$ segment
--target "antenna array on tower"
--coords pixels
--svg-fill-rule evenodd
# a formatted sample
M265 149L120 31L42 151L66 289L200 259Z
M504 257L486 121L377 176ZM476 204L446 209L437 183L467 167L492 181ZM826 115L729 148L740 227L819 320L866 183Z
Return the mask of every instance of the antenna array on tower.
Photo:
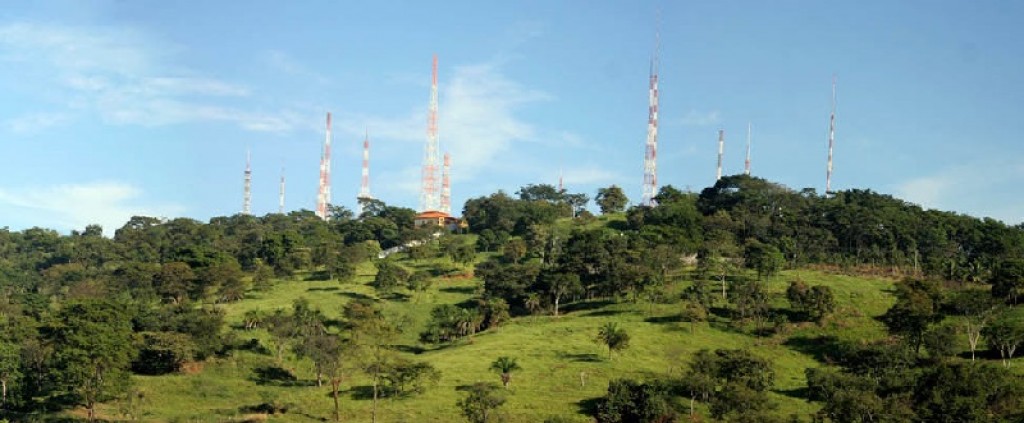
M716 181L721 179L722 175L722 166L724 150L724 130L720 129L718 133L718 156L716 177Z
M369 166L369 158L370 160L369 152L370 144L367 131L364 138L363 149L361 183L360 191L357 200L364 200L372 199L370 191ZM361 215L363 211L363 201L358 201L358 213Z
M828 139L828 151L827 174L826 187L825 191L826 195L832 192L831 188L831 184L833 169L833 152L835 128L836 102L836 77L833 75L832 88L832 99Z
M744 167L744 171L745 175L750 176L751 172L751 124L752 123L748 122L748 132L746 150L746 157Z
M316 215L323 219L328 219L328 207L331 201L330 179L331 161L330 157L331 147L331 115L329 111L326 115L326 135L320 165L320 174L318 196Z
M657 154L658 110L658 51L660 47L660 28L656 33L656 46L650 63L649 86L649 114L644 164L644 179L643 183L641 205L656 206L655 197L657 193L657 168L656 164Z
M438 113L437 56L433 55L432 80L428 116L427 139L422 170L422 183L420 203L421 211L437 210L439 201L437 189L438 133L438 126L437 117Z
M247 149L246 166L244 173L244 186L243 203L242 214L247 215L251 215L251 182L252 178L251 167L251 154Z
M443 160L442 177L442 188L440 200L440 211L451 215L451 205L450 172L450 156L448 152L445 152Z

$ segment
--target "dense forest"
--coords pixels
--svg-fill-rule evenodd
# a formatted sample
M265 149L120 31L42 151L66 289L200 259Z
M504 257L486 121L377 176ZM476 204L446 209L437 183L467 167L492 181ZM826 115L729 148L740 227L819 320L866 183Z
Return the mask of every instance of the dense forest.
M881 277L895 281L892 305L879 318L887 334L853 341L818 336L800 347L816 355L823 365L805 370L806 385L798 396L821 406L813 414L781 416L769 395L775 380L771 360L745 348L704 348L686 359L679 374L615 379L582 413L599 422L666 422L695 418L730 422L793 421L852 422L1019 421L1024 418L1024 381L1010 368L1017 347L1024 342L1024 324L1018 304L1024 294L1024 226L923 208L867 189L821 195L810 189L796 191L757 177L728 176L697 194L663 186L652 206L633 206L616 185L600 189L593 199L602 217L588 211L589 195L563 192L549 185L527 185L513 195L502 192L468 200L463 208L464 233L435 234L435 228L413 226L415 211L369 199L359 216L335 206L327 222L304 210L279 215L215 217L207 223L185 218L135 217L107 238L97 225L64 235L50 229L0 230L0 418L41 421L67 410L84 409L83 419L115 419L95 414L99 404L116 402L127 407L118 419L140 419L130 409L136 376L178 373L191 364L255 348L225 317L224 307L287 282L353 280L359 268L371 267L376 297L350 301L336 320L301 300L286 308L245 314L242 329L267 331L266 353L280 362L286 350L314 364L316 384L331 387L335 417L349 361L371 380L375 419L378 398L416 396L441 376L429 361L385 358L402 347L393 335L405 325L382 312L380 304L425 291L439 279L462 274L479 282L471 301L433 306L426 323L415 330L420 350L453 345L521 317L543 314L558 316L585 304L678 304L678 317L689 324L719 320L748 335L767 339L794 325L822 325L837 311L836 287L790 279L781 298L766 291L766 283L784 270L809 268L842 274ZM468 386L455 407L471 422L491 422L504 401L501 386ZM630 333L611 321L596 333L610 360L630 346ZM515 357L503 356L492 365L506 389L519 367ZM266 400L261 408L273 414L279 404ZM403 251L386 257L380 252L396 248Z

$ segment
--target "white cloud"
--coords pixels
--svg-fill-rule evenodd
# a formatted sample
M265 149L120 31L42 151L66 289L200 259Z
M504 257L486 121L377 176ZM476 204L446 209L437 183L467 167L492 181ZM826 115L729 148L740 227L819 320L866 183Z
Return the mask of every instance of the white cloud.
M581 185L604 184L608 184L625 179L623 176L617 173L595 165L571 168L565 169L563 173L563 180L566 185Z
M935 174L913 178L893 185L893 192L897 197L929 209L950 210L981 217L992 217L1011 224L1020 223L1024 217L1024 201L1005 194L1015 191L1019 180L1024 177L1024 166L1018 165L1012 160L999 160L992 162L977 162L954 165L946 168Z
M50 127L59 125L68 120L68 116L63 113L32 113L9 119L3 122L2 126L11 132L22 134L40 131Z
M494 64L455 66L453 77L446 82L443 77L439 84L439 159L447 150L452 155L454 179L467 180L484 170L497 168L501 158L518 142L536 141L537 128L517 116L517 112L527 104L552 99L547 93L526 87L508 78ZM360 138L368 128L371 138L412 143L419 154L426 139L427 109L425 104L405 116L393 117L372 116L363 114L341 115L337 121L337 129ZM556 138L568 145L583 142L577 135L561 131ZM401 182L405 191L414 184ZM419 181L418 170L413 178ZM403 170L406 177L411 171Z
M133 216L140 215L160 217L181 215L184 210L181 206L173 204L143 205L136 201L142 194L141 190L130 184L118 182L92 182L94 183L73 184L39 187L0 188L0 203L4 211L0 213L0 217L6 214L5 220L11 220L16 216L30 217L34 221L53 221L59 230L81 229L90 224L100 224L104 229L104 234L110 236Z
M170 57L177 49L149 37L144 33L124 28L94 28L19 23L0 26L0 62L10 62L18 64L7 68L40 74L44 85L41 90L59 90L54 97L60 98L59 105L68 109L53 115L73 113L95 113L108 123L156 126L198 121L220 121L232 123L247 130L279 132L292 130L301 125L295 113L284 111L260 112L244 109L231 104L231 100L251 95L248 88L176 67ZM8 129L15 131L21 128L42 128L60 123L64 120L37 120L34 124L30 119L21 121L21 126L8 124Z
M708 126L717 124L721 122L720 114L717 110L705 112L699 112L695 110L690 110L685 115L678 119L678 123L687 126Z
M442 92L439 121L441 150L453 151L453 160L458 159L460 172L470 176L475 175L502 157L514 143L533 140L536 131L533 125L524 121L515 114L524 105L552 98L546 93L526 87L508 78L493 66L485 65L456 66L453 78Z

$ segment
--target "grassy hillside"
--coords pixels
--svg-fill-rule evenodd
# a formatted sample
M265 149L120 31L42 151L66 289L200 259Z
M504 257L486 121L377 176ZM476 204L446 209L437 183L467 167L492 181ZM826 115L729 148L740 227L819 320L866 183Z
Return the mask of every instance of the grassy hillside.
M511 394L501 411L509 422L536 422L555 415L579 421L590 420L581 412L589 401L604 394L610 379L623 377L642 378L648 375L679 374L695 351L704 348L749 348L773 362L777 376L772 396L780 405L779 415L812 413L818 406L801 398L805 368L817 366L813 339L823 334L851 340L882 337L884 329L874 318L890 307L892 281L826 274L812 271L787 271L771 279L767 287L779 295L777 307L786 307L782 294L789 281L799 279L810 285L826 284L834 288L840 311L824 325L786 324L784 330L772 337L754 337L727 325L724 317L711 316L709 322L692 325L679 317L680 303L675 300L662 304L599 301L570 304L562 316L520 316L498 329L486 331L461 342L438 348L418 343L417 336L425 324L431 308L438 304L458 303L472 298L480 283L477 279L439 279L429 292L384 302L386 311L409 319L401 340L402 355L431 363L442 373L441 380L423 395L380 402L379 419L385 422L462 420L455 402L464 395L458 388L480 381L499 381L498 375L488 370L490 363L501 354L516 357L524 370L514 373ZM363 263L354 282L281 280L268 292L250 294L244 301L222 305L231 328L227 334L252 347L192 366L182 374L150 377L136 376L138 390L144 395L139 408L144 421L223 421L230 420L313 421L331 418L332 404L328 386L316 387L311 365L287 352L284 366L298 379L294 381L261 380L260 373L276 365L267 333L261 329L246 331L239 326L245 311L256 309L266 312L289 308L295 299L305 298L331 318L337 318L344 304L354 298L377 296L369 284L374 271L371 263ZM353 371L343 385L343 421L368 421L370 413L369 380L363 375ZM619 322L631 335L630 348L609 358L607 350L594 341L598 326L608 321ZM288 413L267 416L245 409L263 403L288 405ZM126 405L113 403L101 410L105 416L116 416ZM683 276L669 290L676 293L688 284Z

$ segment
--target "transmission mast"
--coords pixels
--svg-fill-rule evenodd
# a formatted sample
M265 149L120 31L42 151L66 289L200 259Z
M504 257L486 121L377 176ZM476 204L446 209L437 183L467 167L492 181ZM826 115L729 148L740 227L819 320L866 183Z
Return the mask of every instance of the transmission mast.
M279 193L279 213L284 215L285 209L285 187L286 189L285 180L285 168L282 166L280 178Z
M370 192L369 165L369 158L370 160L369 151L370 145L367 131L364 138L363 147L361 186L357 200L364 200L372 199ZM358 213L361 215L363 211L363 201L358 201Z
M440 211L450 215L451 213L451 204L450 173L450 154L446 151L443 157L442 180L442 188L440 200Z
M720 128L718 135L718 156L716 177L716 181L721 179L722 175L722 166L724 150L724 130Z
M421 211L437 210L439 206L437 185L438 151L438 102L437 71L437 56L433 55L432 78L428 115L427 136L422 172L422 183L420 203Z
M649 81L649 114L644 165L644 179L643 183L641 205L652 206L656 205L655 197L657 193L657 171L656 167L657 149L658 113L658 73L660 42L660 28L656 28L656 41L650 64Z
M836 103L836 77L834 74L832 84L832 97L828 141L828 151L827 174L826 187L825 191L826 195L832 193L831 184L833 169L833 151L835 127Z
M318 195L318 200L316 213L321 219L328 220L328 207L331 201L330 179L331 163L330 155L331 149L331 114L327 111L326 118L326 131L325 142L323 147L320 168L320 175Z
M751 124L752 123L748 122L748 132L746 148L746 157L745 161L744 170L745 175L750 176L751 172Z
M247 215L251 215L251 182L252 178L251 165L251 153L247 148L246 167L244 173L244 184L243 203L242 214Z

